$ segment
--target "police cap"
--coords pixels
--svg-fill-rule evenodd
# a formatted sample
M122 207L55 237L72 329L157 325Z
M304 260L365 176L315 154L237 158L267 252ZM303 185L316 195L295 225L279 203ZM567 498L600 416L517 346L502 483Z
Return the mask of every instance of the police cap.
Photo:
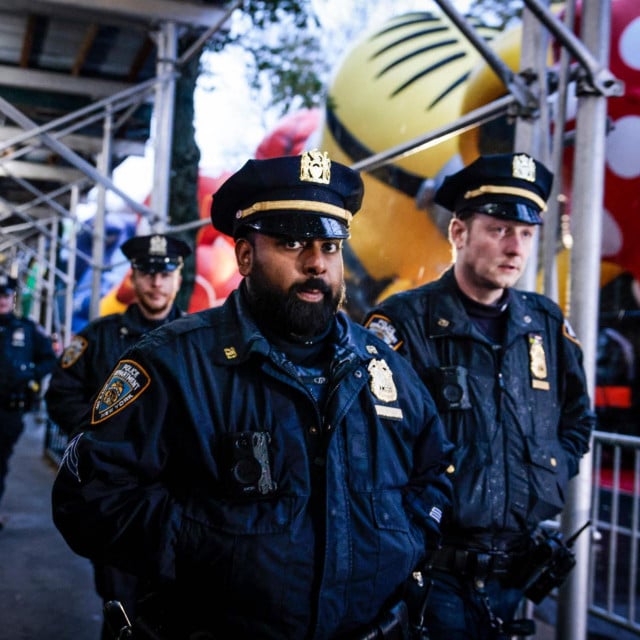
M446 177L435 195L435 202L455 213L458 218L476 212L487 214L499 218L531 224L542 224L540 213L546 210L546 202L549 196L554 175L544 165L525 153L510 153L481 156L472 163L456 173Z
M160 234L151 234L153 235L137 236L131 238L122 244L121 249L125 256L131 261L131 266L135 269L147 273L155 273L175 270L183 264L184 258L191 254L191 249L188 244L176 238Z
M0 276L0 295L8 295L12 294L16 291L18 284L17 279L10 276L3 272Z
M359 173L337 162L331 162L327 154L313 149L300 155L247 161L241 169L225 181L213 196L211 211L212 224L218 230L228 235L238 237L250 229L268 235L285 236L299 238L348 238L351 219L361 206L363 194L363 184Z

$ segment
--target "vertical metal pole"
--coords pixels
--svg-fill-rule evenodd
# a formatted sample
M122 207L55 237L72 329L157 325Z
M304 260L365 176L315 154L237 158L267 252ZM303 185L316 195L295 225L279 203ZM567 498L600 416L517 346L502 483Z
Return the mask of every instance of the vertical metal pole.
M516 123L514 145L514 152L527 152L549 167L549 138L550 132L547 99L546 76L546 64L549 42L548 34L542 25L529 10L525 9L523 13L520 73L531 78L529 87L539 99L539 112L537 117L519 117ZM534 245L525 270L517 286L529 290L535 290L538 265L538 253L539 233L536 233ZM550 1L544 0L547 7Z
M175 78L169 73L168 79L157 84L154 108L154 133L153 137L154 159L153 187L151 194L151 209L155 211L158 217L157 222L152 223L152 231L163 232L167 226L169 199L171 164L171 156L175 98ZM158 49L157 77L175 70L177 53L177 29L174 22L166 22L158 34L157 51Z
M42 303L42 270L41 265L45 265L46 237L44 234L39 234L37 242L37 258L36 275L32 293L32 306L29 314L32 320L39 324L40 322Z
M56 304L55 293L55 278L57 247L57 243L59 224L59 219L55 218L51 224L51 234L49 242L48 273L47 271L46 286L45 329L50 336L53 328L54 306Z
M594 92L579 95L577 116L571 218L575 241L572 252L571 271L574 275L572 288L573 292L570 315L572 324L583 345L585 370L592 397L595 384L595 370L598 315L605 153L607 98ZM564 640L583 640L587 639L589 555L590 541L588 534L578 537L575 547L577 563L568 581L560 591L558 614L558 637ZM608 52L611 17L611 0L582 3L581 33L584 44L604 66L608 66ZM570 484L562 526L565 535L576 530L590 518L592 482L592 457L589 453L582 459L579 474Z
M555 113L553 119L554 127L552 147L552 162L550 168L554 174L554 180L547 211L544 217L545 222L542 230L543 240L543 293L555 301L560 303L557 262L557 256L560 234L560 216L564 210L559 199L563 185L563 176L562 171L564 156L564 143L567 103L567 97L569 74L569 52L563 46L560 53L558 85L555 104ZM572 31L575 17L575 0L569 0L565 5L564 26Z
M77 209L79 201L79 186L73 185L71 190L70 211L72 215L72 224L71 224L67 243L68 249L67 278L65 290L64 307L64 325L61 337L62 346L66 347L69 343L72 337L73 299L75 283L77 241Z
M98 193L96 211L94 218L92 252L93 267L92 288L90 306L90 320L99 316L102 275L104 267L105 241L105 227L107 192L105 187L102 183L97 186ZM111 105L106 110L103 127L103 139L102 148L98 160L98 168L101 174L107 176L111 176L112 134L113 119Z

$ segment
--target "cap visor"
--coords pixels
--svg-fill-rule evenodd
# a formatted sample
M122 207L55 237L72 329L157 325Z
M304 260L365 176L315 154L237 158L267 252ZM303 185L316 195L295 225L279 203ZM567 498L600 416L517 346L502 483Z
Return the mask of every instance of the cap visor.
M296 238L337 238L342 239L350 237L349 230L344 223L334 218L311 213L289 212L266 215L258 219L252 219L244 225L260 233L268 235L284 236Z

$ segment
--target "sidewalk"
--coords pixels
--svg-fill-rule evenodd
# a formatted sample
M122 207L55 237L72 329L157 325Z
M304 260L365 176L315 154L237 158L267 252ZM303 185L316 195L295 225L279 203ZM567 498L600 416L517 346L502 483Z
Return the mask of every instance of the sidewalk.
M25 420L26 428L11 459L6 491L0 506L0 517L4 523L4 529L0 533L0 640L99 640L101 625L101 601L94 592L92 568L88 560L73 554L51 521L50 492L56 469L43 454L44 424L38 423L36 414L28 414Z

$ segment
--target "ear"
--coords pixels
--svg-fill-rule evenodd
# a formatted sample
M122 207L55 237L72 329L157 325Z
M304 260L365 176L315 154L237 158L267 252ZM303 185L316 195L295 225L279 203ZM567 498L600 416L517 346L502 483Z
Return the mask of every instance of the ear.
M237 240L234 248L235 250L236 259L240 274L243 276L247 276L251 273L253 261L254 249L250 242L245 238L241 238Z
M454 248L458 250L464 246L465 238L465 234L467 230L467 226L466 222L455 217L453 217L450 222L449 231L449 235L450 241Z

